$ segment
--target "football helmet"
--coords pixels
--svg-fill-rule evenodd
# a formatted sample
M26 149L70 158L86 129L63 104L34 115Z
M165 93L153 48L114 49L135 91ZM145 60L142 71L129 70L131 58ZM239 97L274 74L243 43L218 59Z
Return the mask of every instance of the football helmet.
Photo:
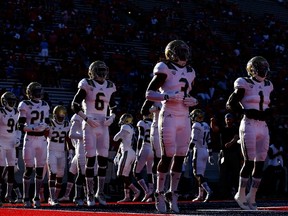
M109 73L109 69L103 61L101 61L97 60L99 61L94 61L94 62L90 64L88 71L88 75L91 79L98 80L102 80L102 81L106 79L107 78Z
M128 124L132 124L133 120L133 116L131 114L127 113L124 114L120 117L118 125L119 123L119 125Z
M26 94L29 99L37 100L41 100L43 95L43 90L41 84L37 82L32 82L27 86L26 90Z
M194 109L190 114L191 120L194 122L203 122L204 120L205 115L204 111L203 111L200 109Z
M5 92L1 97L1 104L5 107L9 109L11 109L15 108L17 102L17 98L15 94L11 92Z
M180 40L174 40L170 42L169 42L165 49L165 55L166 59L177 63L179 61L188 61L188 60L190 56L190 51L189 47L184 41Z
M57 105L53 110L53 118L57 121L55 122L62 124L65 119L67 115L67 110L64 106L60 105Z
M264 57L260 56L256 56L254 57L248 61L246 68L248 75L252 77L255 77L257 80L262 81L265 79L268 74L270 70L269 64L267 60Z

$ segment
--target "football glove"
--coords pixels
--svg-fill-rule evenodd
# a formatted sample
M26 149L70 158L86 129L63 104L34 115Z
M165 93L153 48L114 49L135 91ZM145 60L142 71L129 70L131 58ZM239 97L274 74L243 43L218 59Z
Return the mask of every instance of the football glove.
M115 118L115 114L113 112L110 116L106 117L106 120L104 122L104 126L110 126L113 122Z
M213 156L209 156L208 158L208 162L210 165L214 165L215 163Z
M67 159L69 164L71 164L72 160L74 156L74 150L72 149L70 149L68 153Z
M89 118L86 119L87 124L93 128L99 127L100 125L99 121Z
M175 92L170 92L165 94L164 96L164 100L174 102L182 101L183 99L183 91L182 93L177 91Z
M188 107L192 107L197 105L198 104L198 100L195 98L191 96L187 96L189 97L185 97L183 101L184 105Z

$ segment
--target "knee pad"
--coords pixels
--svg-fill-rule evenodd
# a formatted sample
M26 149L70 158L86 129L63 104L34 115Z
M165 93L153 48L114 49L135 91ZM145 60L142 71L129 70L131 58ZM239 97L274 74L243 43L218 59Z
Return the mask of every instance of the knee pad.
M69 172L68 173L67 178L67 182L71 182L74 183L74 179L75 175L73 173Z
M50 173L49 180L50 181L56 181L56 174L52 173Z
M107 158L106 158L102 156L97 156L98 168L98 176L106 176L106 171L108 163L108 162Z
M134 176L137 181L141 179L142 179L142 175L139 173L135 173Z
M255 168L254 168L252 176L255 178L262 178L263 174L264 161L256 161L255 164Z
M247 160L243 162L245 163L244 164L240 172L240 176L246 178L248 178L251 174L253 170L254 166L254 162L253 161L249 161Z
M42 167L37 167L35 172L36 174L36 178L38 179L42 179L43 171L44 168Z
M183 156L174 156L174 160L172 168L172 171L175 172L181 173L182 172L182 168L183 162L185 157Z
M24 179L28 179L26 180L30 179L31 176L33 172L33 167L26 167L24 174Z
M96 157L89 157L88 159L87 157L86 165L86 169L85 173L86 177L88 177L93 178L94 176L94 167L96 159Z
M162 156L161 159L158 164L158 171L162 173L167 173L169 171L170 165L172 158L173 157Z
M75 183L76 181L76 185L83 185L83 182L85 182L85 176L80 173L79 173L77 177Z
M157 167L160 160L160 158L154 158L154 164L153 162L152 172L153 174L157 174Z
M8 172L7 170L8 179L7 177L7 182L12 184L14 181L14 167L12 166L8 166L7 168Z

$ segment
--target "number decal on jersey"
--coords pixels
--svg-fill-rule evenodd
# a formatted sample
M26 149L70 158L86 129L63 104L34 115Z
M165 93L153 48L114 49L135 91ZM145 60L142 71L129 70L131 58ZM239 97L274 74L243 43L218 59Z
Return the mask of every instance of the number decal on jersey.
M184 92L184 97L187 97L187 93L189 93L187 91L189 87L189 84L187 80L188 79L182 78L178 81L184 83L184 86L181 87L181 91Z
M59 134L59 131L53 131L51 137L51 142L63 144L61 143L64 143L67 135L67 132L63 131L62 130Z
M204 132L203 137L203 145L207 145L209 141L210 133L211 132Z
M149 143L150 143L150 129L146 129L148 130L145 130L144 142Z
M45 121L44 120L44 111L40 111L40 112L37 110L33 110L31 113L31 120L30 124L33 124L40 121L41 122Z
M106 96L105 95L103 92L98 93L96 94L95 105L95 109L98 110L103 110L105 106L104 105L105 103L103 99L100 99Z
M7 122L7 126L10 128L8 129L7 130L8 133L13 133L14 129L16 129L16 125L14 119L13 118L9 118Z
M259 94L260 97L259 108L260 111L263 111L263 107L264 99L263 91L260 91Z

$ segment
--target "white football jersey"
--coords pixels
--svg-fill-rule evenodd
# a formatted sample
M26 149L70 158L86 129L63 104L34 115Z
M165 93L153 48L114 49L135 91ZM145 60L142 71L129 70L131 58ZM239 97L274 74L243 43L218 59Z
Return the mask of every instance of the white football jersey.
M199 148L203 148L208 149L208 145L211 141L210 132L210 126L205 122L194 122L192 126L191 136L192 144L193 142L195 144L194 148L199 149Z
M49 136L47 137L48 143L48 149L56 152L64 152L66 149L66 139L68 136L68 134L71 126L70 122L65 120L63 124L59 124L53 119L51 119L51 124L49 132Z
M0 134L1 140L5 140L6 141L1 144L4 145L7 140L11 140L11 141L15 140L14 145L16 142L16 127L18 119L19 113L16 108L10 111L4 107L0 107Z
M160 62L155 65L153 72L155 75L160 74L164 74L168 75L164 83L159 90L160 90L161 93L169 93L173 92L175 93L177 91L183 93L183 98L188 95L192 88L192 84L196 76L195 72L193 68L189 66L181 68L172 63L167 64L163 62ZM163 107L165 107L165 110L168 111L173 114L182 116L185 115L189 114L189 111L182 101L173 102L168 100L169 101L163 101Z
M241 103L244 109L254 109L258 110L263 111L268 108L268 106L270 102L270 94L273 90L273 84L268 80L264 80L263 82L259 82L255 81L251 78L245 77L241 77L237 79L236 79L234 83L234 88L237 89L241 88L245 89L245 94L242 100L241 99Z
M26 119L26 123L29 125L41 123L43 123L45 122L45 118L49 118L49 112L50 108L47 102L42 100L41 100L38 102L34 102L31 100L24 100L20 102L18 106L18 110L20 114L20 117L25 117Z
M134 135L135 131L134 132L134 127L130 124L123 124L125 125L121 125L120 131L115 135L113 139L115 141L119 141L117 140L121 139L121 142L120 147L122 152L126 151L128 149L132 149L132 139Z
M138 121L137 126L138 127L142 127L144 130L144 135L142 144L142 148L145 144L146 145L152 148L150 140L150 135L152 120L150 119L144 119L146 120L142 120ZM140 133L139 134L140 136Z
M105 80L103 84L100 84L95 81L91 79L84 78L79 82L78 87L78 88L83 89L86 91L86 97L83 102L83 105L84 113L88 115L91 114L107 115L107 112L111 95L116 91L116 87L114 83L108 80Z

